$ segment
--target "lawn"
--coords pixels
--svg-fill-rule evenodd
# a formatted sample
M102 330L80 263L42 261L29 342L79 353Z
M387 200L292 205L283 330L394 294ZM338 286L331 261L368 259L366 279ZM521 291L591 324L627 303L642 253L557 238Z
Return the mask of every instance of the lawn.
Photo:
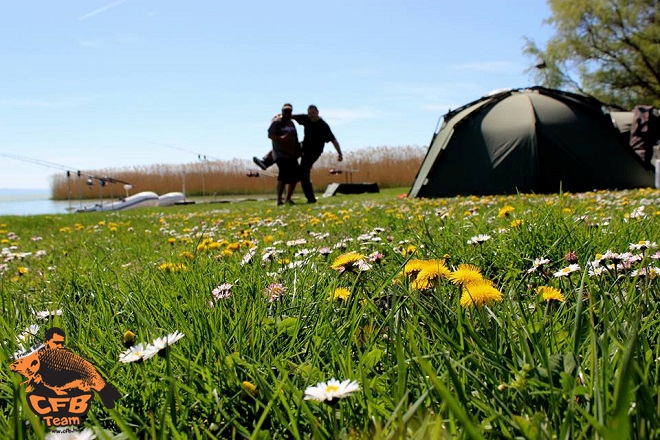
M2 250L0 288L3 367L0 371L0 432L11 438L40 438L52 430L28 408L25 378L9 369L14 355L43 342L46 330L56 325L66 331L66 348L90 362L122 395L111 410L96 396L83 426L100 438L365 438L525 438L534 439L651 438L660 437L659 349L660 249L660 190L410 200L400 195L408 189L389 189L377 194L331 197L316 204L276 207L272 201L195 205L113 212L0 218Z

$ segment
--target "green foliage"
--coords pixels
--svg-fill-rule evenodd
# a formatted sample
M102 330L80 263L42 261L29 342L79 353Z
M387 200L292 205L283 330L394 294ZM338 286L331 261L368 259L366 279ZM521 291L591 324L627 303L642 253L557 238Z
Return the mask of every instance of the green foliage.
M108 439L119 433L129 438L347 438L351 439L430 438L654 438L660 436L660 416L657 411L660 349L660 255L657 244L660 217L659 190L407 200L391 190L375 195L335 196L313 205L277 207L269 202L249 202L221 205L193 205L117 212L0 218L0 238L3 248L0 270L0 327L4 336L0 349L0 431L16 438L40 438L48 431L27 407L24 379L7 368L18 346L40 343L47 328L56 324L67 332L67 347L92 363L123 396L110 411L96 397L84 425ZM473 264L503 294L503 300L467 307L461 305L462 288L442 276L421 288L406 267L412 261L443 260L451 272L461 264ZM141 344L177 331L186 335L160 355L139 362L121 363L123 332L131 330ZM361 390L331 404L305 400L305 389L332 378L357 381ZM332 266L351 251L370 266L345 264L343 273ZM544 300L536 290L543 285L559 290L566 300ZM39 319L35 312L59 310L63 313ZM338 287L351 292L347 299L334 299ZM40 325L34 337L22 333L32 324ZM212 295L215 288L224 284L230 295ZM272 283L286 288L273 296Z
M553 26L555 34L542 49L534 41L527 39L524 52L538 60L544 61L533 70L537 81L548 87L557 88L567 87L592 96L609 105L629 109L639 104L660 106L660 8L657 0L547 0L553 14L547 20L547 24Z

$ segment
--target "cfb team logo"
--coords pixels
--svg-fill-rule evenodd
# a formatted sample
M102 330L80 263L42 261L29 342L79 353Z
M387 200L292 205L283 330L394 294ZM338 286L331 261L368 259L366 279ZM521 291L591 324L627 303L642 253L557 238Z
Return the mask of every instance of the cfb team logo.
M27 401L31 410L49 426L66 426L82 424L93 399L93 390L97 392L106 408L114 408L116 400L121 397L116 388L104 380L91 363L64 348L65 334L61 328L53 327L46 332L44 344L16 359L10 366L11 370L20 374L27 379L20 384L27 384Z

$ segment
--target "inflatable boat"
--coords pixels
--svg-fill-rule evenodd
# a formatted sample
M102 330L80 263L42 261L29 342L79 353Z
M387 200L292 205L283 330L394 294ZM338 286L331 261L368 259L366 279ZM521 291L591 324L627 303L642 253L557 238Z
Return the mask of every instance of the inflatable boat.
M159 206L159 197L156 193L149 191L144 191L117 201L104 204L97 204L91 207L85 207L77 210L77 212L90 212L113 211L130 209L148 207L154 207Z
M181 204L185 203L185 195L181 192L171 192L162 195L158 197L158 206L172 206L177 204Z

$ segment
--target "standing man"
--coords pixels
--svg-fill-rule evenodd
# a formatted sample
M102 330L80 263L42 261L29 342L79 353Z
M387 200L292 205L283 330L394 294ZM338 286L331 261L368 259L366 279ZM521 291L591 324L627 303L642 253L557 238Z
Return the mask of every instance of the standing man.
M277 182L277 205L290 204L294 204L291 198L297 183L300 179L300 168L298 162L298 158L300 155L300 146L297 135L297 131L292 119L292 105L288 103L283 105L281 112L282 116L272 122L268 130L268 136L272 141L272 154L274 162L277 164L279 171ZM285 201L281 200L284 193L285 185L287 190Z
M314 105L310 105L306 114L293 115L291 118L304 127L305 130L304 139L302 143L302 156L300 165L301 171L301 184L308 203L315 203L316 200L311 182L310 174L313 166L323 152L324 147L326 142L332 142L338 154L338 161L342 162L343 156L340 147L328 124L319 116L318 108ZM253 161L264 170L274 162L267 155L262 159L254 157Z

